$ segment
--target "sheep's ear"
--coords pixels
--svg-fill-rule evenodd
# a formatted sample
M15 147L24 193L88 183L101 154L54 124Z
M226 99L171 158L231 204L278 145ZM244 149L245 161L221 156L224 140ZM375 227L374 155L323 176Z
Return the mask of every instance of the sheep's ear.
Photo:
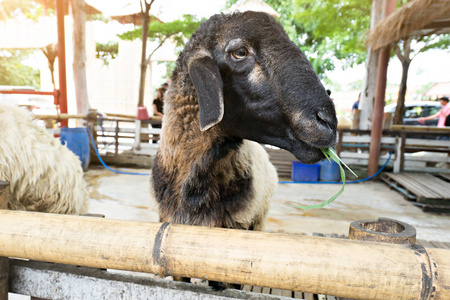
M222 120L224 112L223 93L223 84L218 67L211 57L207 56L202 56L204 57L193 59L189 65L189 74L193 82L198 98L200 118L200 127L201 131L205 131L218 123Z

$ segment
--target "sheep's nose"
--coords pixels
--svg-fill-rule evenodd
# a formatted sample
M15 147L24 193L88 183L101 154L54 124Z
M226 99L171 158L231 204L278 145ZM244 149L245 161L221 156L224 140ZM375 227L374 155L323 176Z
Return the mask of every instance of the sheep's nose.
M335 115L325 111L321 110L317 112L317 117L320 122L325 126L332 130L336 130L337 126L337 120Z

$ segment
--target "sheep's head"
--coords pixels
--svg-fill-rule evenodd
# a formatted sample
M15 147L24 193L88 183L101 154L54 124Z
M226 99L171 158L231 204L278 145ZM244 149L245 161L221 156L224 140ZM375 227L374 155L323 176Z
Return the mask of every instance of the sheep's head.
M300 160L307 163L312 163L324 158L320 148L335 146L337 121L334 106L308 60L297 46L291 42L281 26L271 17L263 13L247 12L230 15L216 15L202 25L201 29L192 38L186 47L189 51L185 51L181 58L183 65L187 68L198 97L201 130L205 131L214 126L219 126L226 134L277 146L291 152Z

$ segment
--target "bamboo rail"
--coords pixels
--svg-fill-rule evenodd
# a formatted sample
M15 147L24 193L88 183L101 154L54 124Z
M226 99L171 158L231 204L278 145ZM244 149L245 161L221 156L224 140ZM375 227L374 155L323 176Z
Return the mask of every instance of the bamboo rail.
M441 249L426 249L418 245L406 246L338 239L331 239L289 234L281 234L179 225L102 219L74 216L0 210L0 256L13 257L101 268L118 269L168 275L190 277L260 286L362 299L450 299L450 251Z

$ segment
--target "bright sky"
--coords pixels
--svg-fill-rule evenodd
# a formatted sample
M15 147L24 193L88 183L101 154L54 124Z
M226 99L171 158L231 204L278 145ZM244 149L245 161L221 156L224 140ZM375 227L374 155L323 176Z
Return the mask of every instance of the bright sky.
M172 21L179 18L184 14L191 14L203 17L208 17L221 11L225 5L225 0L157 0L152 4L151 13L155 15L163 21L166 22ZM103 11L107 15L120 15L126 13L132 13L140 11L139 0L86 0L87 3Z

